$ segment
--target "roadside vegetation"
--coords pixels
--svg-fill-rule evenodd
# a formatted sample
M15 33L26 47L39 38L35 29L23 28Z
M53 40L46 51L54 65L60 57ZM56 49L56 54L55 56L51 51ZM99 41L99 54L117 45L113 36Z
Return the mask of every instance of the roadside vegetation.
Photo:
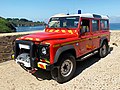
M45 22L41 21L42 22L39 21L35 22L28 20L24 18L18 19L20 18L8 18L6 19L2 17L0 17L0 33L7 33L16 32L16 28L14 27L28 26L44 26L47 24Z
M26 26L42 26L46 25L46 23L42 21L40 22L41 21L33 22L33 21L22 18L21 19L17 18L7 18L8 21L12 23L15 27Z
M16 28L7 20L4 18L0 17L0 33L5 33L16 32Z

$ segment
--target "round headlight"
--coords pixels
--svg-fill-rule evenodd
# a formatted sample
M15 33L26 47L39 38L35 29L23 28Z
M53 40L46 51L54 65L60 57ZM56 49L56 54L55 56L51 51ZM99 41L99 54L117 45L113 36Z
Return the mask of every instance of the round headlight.
M42 54L46 55L47 53L46 48L44 46L41 50Z

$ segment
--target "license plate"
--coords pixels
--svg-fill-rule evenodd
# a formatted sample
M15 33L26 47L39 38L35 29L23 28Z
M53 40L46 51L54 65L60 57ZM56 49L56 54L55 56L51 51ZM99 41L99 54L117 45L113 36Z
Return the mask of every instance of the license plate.
M19 48L22 49L20 48L26 49L30 49L30 46L29 45L19 44Z

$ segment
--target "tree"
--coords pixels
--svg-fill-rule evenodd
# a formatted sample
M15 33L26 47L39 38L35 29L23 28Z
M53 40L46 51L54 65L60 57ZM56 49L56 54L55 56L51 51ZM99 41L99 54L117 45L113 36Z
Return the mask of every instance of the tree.
M28 20L23 18L21 19L19 20L21 21L26 22L30 21Z
M7 22L9 21L3 18L0 18L0 33L13 32L17 31L16 30L16 28L9 22Z

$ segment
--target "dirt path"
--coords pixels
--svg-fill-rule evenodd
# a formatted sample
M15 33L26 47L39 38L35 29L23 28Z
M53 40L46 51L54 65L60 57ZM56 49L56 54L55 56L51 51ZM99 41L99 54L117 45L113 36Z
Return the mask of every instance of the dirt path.
M120 47L113 46L112 45L113 49L109 55L104 58L100 59L99 58L91 57L85 61L77 63L77 69L75 75L75 77L71 80L63 84L60 84L55 81L51 79L50 73L48 72L43 71L43 70L38 72L34 75L32 75L24 70L18 65L13 61L10 61L3 63L0 64L0 90L120 90ZM39 76L39 80L37 80L35 76Z

